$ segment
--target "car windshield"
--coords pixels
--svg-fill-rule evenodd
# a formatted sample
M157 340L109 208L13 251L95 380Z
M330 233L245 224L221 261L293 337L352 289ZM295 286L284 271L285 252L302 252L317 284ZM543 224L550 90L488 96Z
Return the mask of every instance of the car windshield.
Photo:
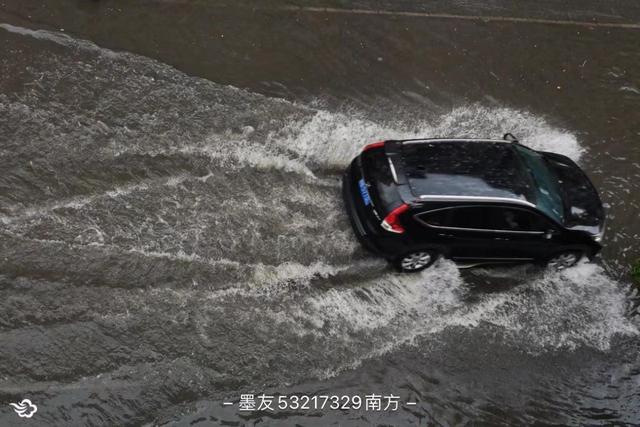
M559 222L564 224L564 208L560 190L557 183L557 178L547 165L542 155L528 148L518 144L514 144L516 151L528 170L535 183L536 201L536 205L545 213Z

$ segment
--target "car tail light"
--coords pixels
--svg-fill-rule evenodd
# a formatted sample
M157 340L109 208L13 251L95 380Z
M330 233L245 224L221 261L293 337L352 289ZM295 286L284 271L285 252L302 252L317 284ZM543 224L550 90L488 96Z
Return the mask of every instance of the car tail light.
M373 143L372 143L365 146L362 151L364 152L369 150L372 149L377 148L384 147L385 141L381 141Z
M405 230L400 221L399 216L411 207L407 204L402 204L389 213L381 223L381 227L390 232L397 233L399 234L404 233Z

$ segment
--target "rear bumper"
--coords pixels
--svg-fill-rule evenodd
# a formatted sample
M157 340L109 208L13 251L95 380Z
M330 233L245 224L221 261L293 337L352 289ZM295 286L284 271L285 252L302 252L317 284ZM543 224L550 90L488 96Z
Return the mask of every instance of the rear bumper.
M343 176L342 185L342 194L348 217L355 235L364 248L375 254L387 257L389 256L376 244L373 234L374 232L362 217L356 205L357 202L355 198L360 196L355 191L355 183L356 177L354 173L355 159L347 169Z

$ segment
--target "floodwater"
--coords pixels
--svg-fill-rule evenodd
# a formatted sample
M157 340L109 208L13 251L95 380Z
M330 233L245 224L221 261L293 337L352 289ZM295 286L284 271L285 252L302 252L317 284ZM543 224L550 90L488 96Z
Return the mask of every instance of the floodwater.
M246 426L609 425L640 425L640 322L629 275L630 263L639 256L640 128L640 33L638 5L620 1L608 6L582 1L575 11L547 0L536 10L516 10L506 4L432 3L433 11L419 2L354 2L355 11L298 9L289 2L194 2L150 0L133 4L113 1L44 2L4 0L0 6L0 425L225 425ZM529 266L461 271L447 260L418 275L399 275L360 248L352 235L340 198L340 173L364 144L380 139L417 136L498 137L511 131L527 146L564 153L579 162L596 183L608 208L608 227L601 259L558 274ZM246 394L399 395L398 411L326 410L238 411L238 398ZM32 419L19 419L8 403L28 398L39 407ZM344 2L315 2L313 6L347 7ZM366 11L381 7L395 13L371 14Z

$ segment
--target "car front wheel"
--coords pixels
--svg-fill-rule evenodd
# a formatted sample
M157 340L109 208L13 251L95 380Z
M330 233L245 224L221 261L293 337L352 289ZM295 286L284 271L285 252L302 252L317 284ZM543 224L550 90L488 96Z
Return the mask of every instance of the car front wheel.
M579 262L583 255L581 252L573 251L565 251L557 254L550 259L547 263L548 267L559 271L564 269L569 268L575 265Z
M398 269L403 272L417 272L425 269L431 266L438 258L438 253L431 250L419 250L417 251L411 252L404 255L396 260L395 264Z

